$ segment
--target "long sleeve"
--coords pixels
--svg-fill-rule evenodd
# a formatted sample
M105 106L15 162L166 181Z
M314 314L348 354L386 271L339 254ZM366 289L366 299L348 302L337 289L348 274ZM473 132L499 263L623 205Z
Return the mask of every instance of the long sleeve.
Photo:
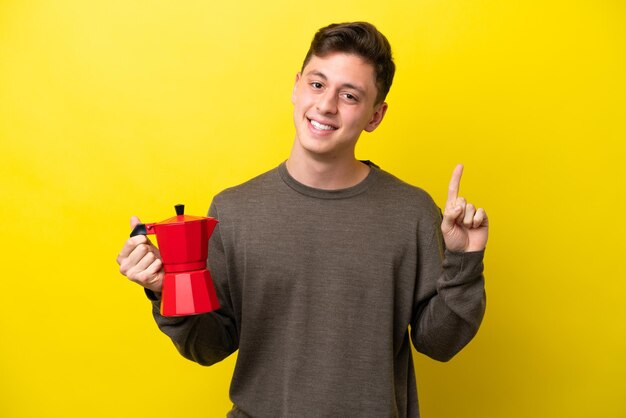
M424 291L418 298L415 312L411 325L411 335L413 343L418 351L440 361L448 361L464 347L476 334L484 316L486 301L484 286L483 265L484 251L463 253L458 253L444 250L441 238L437 231L432 231L432 241L421 249L419 280Z

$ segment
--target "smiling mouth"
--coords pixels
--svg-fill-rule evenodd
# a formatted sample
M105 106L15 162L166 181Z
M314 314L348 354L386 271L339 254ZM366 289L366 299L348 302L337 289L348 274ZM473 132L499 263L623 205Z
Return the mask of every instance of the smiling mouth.
M337 130L337 128L331 125L326 125L312 119L309 119L309 121L314 128L318 130L327 131L332 131Z

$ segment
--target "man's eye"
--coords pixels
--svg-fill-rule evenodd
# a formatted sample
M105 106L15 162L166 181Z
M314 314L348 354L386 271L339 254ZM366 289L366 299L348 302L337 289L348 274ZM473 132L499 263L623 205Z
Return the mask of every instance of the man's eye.
M345 93L344 96L347 100L352 101L358 101L358 98L355 96L349 93Z
M323 87L321 83L317 82L312 82L311 85L314 89L321 89Z

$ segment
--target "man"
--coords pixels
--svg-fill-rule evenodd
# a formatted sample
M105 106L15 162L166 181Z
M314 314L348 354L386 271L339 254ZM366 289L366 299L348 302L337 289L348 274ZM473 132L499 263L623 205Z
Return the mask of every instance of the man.
M388 40L370 24L360 22L328 26L317 31L293 89L295 140L288 160L273 170L215 196L208 213L221 221L210 241L209 264L222 308L217 312L189 317L167 318L159 315L158 302L163 274L158 251L143 235L129 239L118 256L121 273L145 287L154 301L153 314L160 329L171 338L183 356L208 366L239 350L230 392L234 405L229 417L360 417L419 416L411 343L422 353L445 362L463 348L476 334L484 313L485 301L482 261L487 239L487 215L457 195L463 166L454 169L443 216L430 197L421 189L408 185L370 163L355 159L355 146L362 131L373 131L383 120L388 104L384 102L395 72Z

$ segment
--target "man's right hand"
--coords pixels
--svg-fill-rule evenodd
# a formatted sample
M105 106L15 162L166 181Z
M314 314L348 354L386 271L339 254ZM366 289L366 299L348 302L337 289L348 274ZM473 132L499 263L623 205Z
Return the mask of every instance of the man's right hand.
M156 293L161 292L164 272L159 250L150 241L145 235L137 235L128 239L121 250L116 260L120 267L120 272L130 280ZM140 222L138 218L134 216L130 219L131 230Z

